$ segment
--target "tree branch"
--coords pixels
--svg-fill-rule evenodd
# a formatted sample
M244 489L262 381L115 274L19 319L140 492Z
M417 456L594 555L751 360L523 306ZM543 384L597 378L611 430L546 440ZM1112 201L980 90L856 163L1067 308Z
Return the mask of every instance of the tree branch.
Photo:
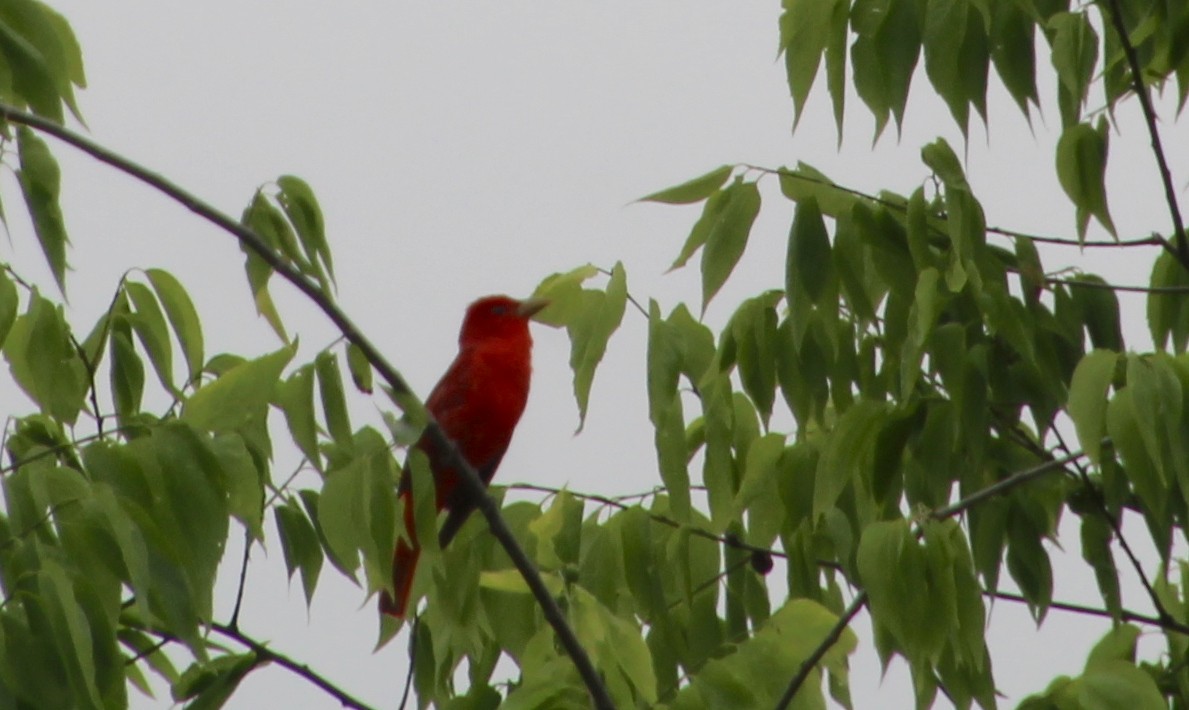
M1125 25L1118 0L1106 0L1107 13L1118 36L1129 66L1133 86L1141 105L1150 136L1151 144L1160 174L1174 229L1175 253L1178 260L1185 268L1189 269L1189 238L1186 234L1181 214L1177 202L1175 189L1158 130L1156 113L1146 86L1143 81L1142 72L1137 53Z
M0 103L0 118L43 132L154 188L221 229L231 234L313 302L350 342L356 345L396 395L413 397L413 392L404 379L346 314L328 297L317 283L309 279L275 252L255 233L166 178L54 122ZM532 563L501 516L499 510L474 469L427 412L428 422L424 433L436 450L444 453L443 463L457 472L464 488L488 522L490 529L522 575L556 634L577 668L597 708L608 709L614 706L597 671Z
M1058 459L1047 461L1032 468L1020 471L1002 480L953 503L933 511L930 515L932 519L943 520L959 514L979 503L1008 491L1016 487L1059 469L1085 456L1083 452L1078 451Z
M1124 609L1121 615L1124 620L1152 626L1184 635L1189 635L1189 626L1170 619L1165 620ZM1049 608L1068 612L1113 619L1111 612L1105 609L1066 602L1053 601L1049 603ZM1030 603L1024 596L1008 592L984 590L983 595L990 598L1026 604Z

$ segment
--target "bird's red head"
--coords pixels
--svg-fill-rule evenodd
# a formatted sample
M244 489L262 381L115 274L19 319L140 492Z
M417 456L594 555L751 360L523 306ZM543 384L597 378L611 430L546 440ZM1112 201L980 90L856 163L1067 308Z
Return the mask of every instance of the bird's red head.
M531 342L528 326L529 319L549 303L542 299L517 300L504 295L494 295L479 299L468 307L459 336L460 345L464 346L485 341L512 341L526 338Z

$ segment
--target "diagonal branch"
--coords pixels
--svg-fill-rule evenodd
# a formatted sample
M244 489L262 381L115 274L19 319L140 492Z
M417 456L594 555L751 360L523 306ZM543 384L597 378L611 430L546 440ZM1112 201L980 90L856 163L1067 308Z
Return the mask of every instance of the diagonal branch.
M164 177L54 122L0 103L0 118L43 132L154 188L221 229L231 234L313 302L350 342L356 346L398 397L415 397L405 380L347 315L326 294L318 284L305 276L273 250L254 232ZM461 455L455 445L444 433L436 421L430 417L424 433L437 451L445 453L444 463L458 472L463 486L487 521L492 533L501 544L525 580L562 645L570 656L590 693L595 706L603 710L614 706L596 669L567 622L563 612L548 590L532 562L516 540L475 470Z
M1184 268L1189 268L1189 238L1186 234L1182 217L1178 206L1172 177L1162 145L1157 124L1157 116L1148 90L1143 81L1142 71L1136 50L1132 43L1123 19L1119 0L1106 0L1106 14L1110 15L1110 20L1119 38L1130 69L1133 87L1140 102L1150 136L1151 144L1161 177L1168 206L1174 229L1175 255Z

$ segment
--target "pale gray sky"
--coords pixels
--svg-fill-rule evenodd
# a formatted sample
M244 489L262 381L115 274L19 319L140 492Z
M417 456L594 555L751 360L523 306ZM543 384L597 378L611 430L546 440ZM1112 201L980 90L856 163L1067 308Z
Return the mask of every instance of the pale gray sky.
M235 216L258 185L287 172L305 177L321 200L336 260L341 303L420 392L427 392L453 354L459 317L468 301L492 291L525 296L548 272L623 260L636 299L659 298L664 308L699 298L696 266L664 276L698 209L628 204L636 197L732 161L774 166L806 160L848 187L909 193L929 175L918 158L920 146L942 134L961 152L961 136L919 72L900 144L892 127L873 151L870 119L854 94L849 97L845 142L838 152L828 103L817 89L795 136L781 61L776 61L778 2L686 0L531 3L208 0L202 3L52 1L79 34L91 86L79 99L93 138L166 175ZM72 237L71 314L78 329L90 328L126 268L159 266L174 272L192 292L206 327L208 351L261 352L277 346L268 326L254 317L234 241L162 197L60 147L64 171L64 203ZM644 391L644 320L629 310L595 382L586 430L576 437L565 334L538 327L533 396L498 478L611 494L646 490L657 483ZM327 566L308 617L299 584L288 586L275 534L251 571L241 625L377 707L395 707L406 669L403 637L374 655L375 607ZM991 225L1071 237L1074 216L1051 171L1057 116L1051 86L1042 86L1045 114L1028 126L993 77L991 138L975 123L966 165ZM1002 603L993 610L989 635L1000 688L1013 700L1041 689L1055 673L1080 671L1089 644L1107 624L1053 612L1039 635L1023 609ZM1118 111L1133 134L1112 137L1113 216L1123 234L1170 230L1134 102ZM706 315L719 328L738 297L781 284L790 207L767 180L766 203L741 266ZM296 676L272 667L251 674L229 707L337 707L336 703ZM852 661L852 691L859 707L910 706L911 684L899 662L882 682L874 650L864 644ZM1077 263L1123 283L1144 283L1152 254L1047 252L1048 269ZM281 311L308 353L334 339L328 324L288 288L276 286ZM12 260L24 274L44 276L40 254L17 219ZM1091 574L1080 570L1070 580L1058 579L1056 598L1097 603ZM1147 348L1141 299L1123 301L1137 321L1127 332L1133 348ZM1185 155L1189 141L1183 126L1164 124L1170 156ZM230 610L239 547L231 545L220 605ZM356 423L377 420L373 406L360 403ZM155 701L136 699L137 708L168 707L167 694ZM1138 610L1147 606L1132 587L1127 599ZM295 461L282 455L276 476ZM856 628L868 640L866 620Z

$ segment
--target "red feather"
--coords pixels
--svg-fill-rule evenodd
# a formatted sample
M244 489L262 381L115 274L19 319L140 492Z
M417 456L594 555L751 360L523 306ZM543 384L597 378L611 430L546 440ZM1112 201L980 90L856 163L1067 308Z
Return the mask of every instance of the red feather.
M462 456L475 468L485 483L489 483L507 448L526 404L531 373L531 338L528 319L546 304L540 300L518 301L505 296L489 296L469 305L460 333L458 355L429 396L425 405L447 437L456 443ZM399 540L394 556L393 581L394 596L383 595L380 602L381 611L397 617L405 617L420 548L417 542L411 495L411 477L407 465L401 479L399 493L404 502L406 530L410 541ZM434 478L437 511L450 510L440 536L447 544L475 506L459 488L457 471L443 463L441 455L425 436L415 445L428 455Z

